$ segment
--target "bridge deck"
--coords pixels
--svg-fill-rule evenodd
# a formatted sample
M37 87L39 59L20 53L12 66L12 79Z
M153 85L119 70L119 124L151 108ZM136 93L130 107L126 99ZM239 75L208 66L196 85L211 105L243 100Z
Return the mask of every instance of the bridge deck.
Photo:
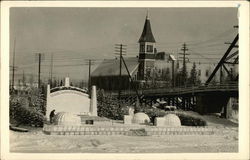
M188 87L169 88L160 88L142 89L138 90L139 95L143 95L145 97L165 96L169 96L186 95L193 95L205 93L210 93L219 92L233 94L238 95L238 84L222 84L218 85L204 85ZM122 91L121 94L121 96L136 96L136 92L134 91ZM119 94L117 93L111 93L111 95L116 96Z

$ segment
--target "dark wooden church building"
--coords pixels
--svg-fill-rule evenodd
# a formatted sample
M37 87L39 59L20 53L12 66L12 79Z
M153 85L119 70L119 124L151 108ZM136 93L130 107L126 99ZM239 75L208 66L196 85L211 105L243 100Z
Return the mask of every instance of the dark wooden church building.
M120 76L120 67L119 69L120 64L120 60L118 59L107 59L109 60L104 60L91 74L91 84L96 86L101 89L108 90L118 90L119 88L123 90L132 88L131 79L130 81L129 77L127 70L122 62L121 77ZM124 58L130 74L134 81L135 80L137 79L138 59L138 58L137 57L133 57L129 58Z

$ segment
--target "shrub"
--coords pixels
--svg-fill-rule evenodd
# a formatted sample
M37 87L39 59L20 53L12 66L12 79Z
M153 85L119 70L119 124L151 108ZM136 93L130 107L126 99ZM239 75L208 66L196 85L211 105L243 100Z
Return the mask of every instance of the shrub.
M176 113L176 115L180 118L181 122L182 125L189 126L206 126L207 124L207 122L203 119L199 117L195 117L190 115L180 113Z
M178 112L172 111L168 113L173 113L177 115L180 119L181 123L181 125L188 126L206 126L207 124L207 122L203 119L201 117L197 117L192 115L185 114L185 112ZM168 112L161 110L157 108L153 108L149 109L144 109L143 112L147 114L150 118L151 122L153 123L155 118L157 117L161 117L165 116Z
M21 103L17 102L13 102L11 103L10 112L10 116L11 122L16 124L16 126L23 125L35 126L39 126L41 127L43 126L44 116L43 114L37 111L33 110L32 109L21 106Z
M98 100L97 107L98 110L97 111L99 116L101 117L105 117L116 120L123 120L123 116L128 114L128 110L129 108L127 103L123 100L121 100L121 104L119 108L119 100L115 98L111 97L113 96L108 96L104 95L103 91L99 91L97 97Z
M101 117L105 117L116 120L123 120L123 116L128 114L128 110L126 106L122 105L120 106L122 107L119 107L119 103L115 104L101 103L103 104L98 104L98 115Z
M151 108L149 109L145 109L141 111L145 113L149 116L151 122L154 123L154 119L157 117L162 117L167 114L166 113L166 112L162 110L155 108Z
M38 90L33 89L30 93L30 94L23 96L17 95L13 95L15 94L10 95L10 106L9 110L10 118L10 123L15 125L17 126L21 125L38 126L42 127L43 125L45 109L45 105L44 107L45 101L44 96L41 94L37 94Z

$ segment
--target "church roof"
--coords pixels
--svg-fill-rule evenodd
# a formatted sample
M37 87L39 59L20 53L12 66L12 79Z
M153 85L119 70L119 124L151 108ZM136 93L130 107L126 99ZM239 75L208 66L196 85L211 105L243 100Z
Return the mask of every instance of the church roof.
M148 16L147 16L145 21L143 31L139 40L139 42L155 42L155 41L151 28L150 20L149 20Z
M91 73L91 77L102 76L119 76L120 68L119 69L120 63L120 59L118 58L116 59L109 59L105 60ZM133 57L125 58L124 56L124 59L130 73L131 74L132 74L137 70L138 66L138 59L137 57ZM128 76L127 70L126 69L123 63L122 62L122 67L121 74L124 75Z

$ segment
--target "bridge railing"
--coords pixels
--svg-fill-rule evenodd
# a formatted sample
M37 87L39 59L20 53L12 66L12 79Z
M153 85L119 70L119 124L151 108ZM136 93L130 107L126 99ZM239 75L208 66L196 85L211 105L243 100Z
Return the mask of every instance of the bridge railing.
M138 91L139 95L149 94L162 93L177 93L194 92L208 91L215 90L236 90L238 87L238 83L233 82L231 83L215 83L207 85L203 84L201 84L198 86L184 86L172 88L171 87L167 88L162 88L164 87L158 88L151 88L139 89ZM134 95L136 94L135 91L131 90L125 90L120 93L123 95ZM113 93L113 95L117 95L117 93Z

